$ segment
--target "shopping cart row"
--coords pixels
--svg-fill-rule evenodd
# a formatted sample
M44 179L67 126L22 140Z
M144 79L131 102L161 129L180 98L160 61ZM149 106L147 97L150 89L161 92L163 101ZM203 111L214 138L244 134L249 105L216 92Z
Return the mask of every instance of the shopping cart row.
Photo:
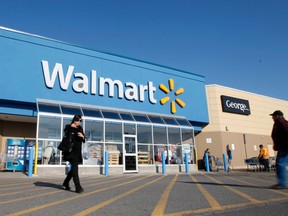
M257 172L260 171L264 171L265 169L264 170L264 165L260 163L258 157L251 157L253 158L246 159L245 162L247 165L247 167L249 171L253 171ZM269 160L269 171L275 171L276 169L275 163L276 163L275 157L270 157Z

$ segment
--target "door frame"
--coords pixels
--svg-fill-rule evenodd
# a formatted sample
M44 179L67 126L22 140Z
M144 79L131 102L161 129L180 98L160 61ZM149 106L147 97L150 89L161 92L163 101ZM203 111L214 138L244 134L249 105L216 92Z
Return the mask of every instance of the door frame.
M123 160L122 158L123 162L123 173L133 173L138 172L138 150L137 135L131 135L123 134ZM134 138L135 140L135 153L126 153L125 142L126 144L126 138ZM136 169L134 170L126 170L126 156L135 156L135 162L136 164L135 163Z

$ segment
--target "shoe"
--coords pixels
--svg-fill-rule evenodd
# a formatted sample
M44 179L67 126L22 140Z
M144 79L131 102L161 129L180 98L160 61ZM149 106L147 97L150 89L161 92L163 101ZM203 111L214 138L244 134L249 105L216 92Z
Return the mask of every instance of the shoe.
M70 188L69 184L67 184L63 183L63 186L64 190L69 190L67 191L71 190L71 186Z
M84 192L84 189L81 187L77 187L76 189L76 193L80 193Z
M272 186L271 185L271 189L287 189L287 186L277 184Z

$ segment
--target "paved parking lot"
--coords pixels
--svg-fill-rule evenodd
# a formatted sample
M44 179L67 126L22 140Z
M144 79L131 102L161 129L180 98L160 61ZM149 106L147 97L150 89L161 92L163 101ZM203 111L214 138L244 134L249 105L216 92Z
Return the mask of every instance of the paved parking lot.
M45 178L35 176L28 177L20 173L0 173L0 215L55 215L109 215L142 216L146 215L159 216L163 215L167 216L188 215L208 215L212 214L221 215L262 215L287 215L288 205L288 190L273 190L268 187L276 183L275 172L235 172L230 173L220 172L213 172L209 173L201 172L186 174L165 174L143 175L135 174L111 176L81 176L81 183L85 190L84 193L78 194L73 191L64 191L61 186L64 176L60 176Z

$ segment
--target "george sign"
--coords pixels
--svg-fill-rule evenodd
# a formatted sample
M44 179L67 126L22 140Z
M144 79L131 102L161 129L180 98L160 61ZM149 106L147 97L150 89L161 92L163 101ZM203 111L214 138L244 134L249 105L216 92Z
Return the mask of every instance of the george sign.
M250 110L249 101L247 100L221 95L222 111L224 112L235 113L245 115L249 115L251 114Z

